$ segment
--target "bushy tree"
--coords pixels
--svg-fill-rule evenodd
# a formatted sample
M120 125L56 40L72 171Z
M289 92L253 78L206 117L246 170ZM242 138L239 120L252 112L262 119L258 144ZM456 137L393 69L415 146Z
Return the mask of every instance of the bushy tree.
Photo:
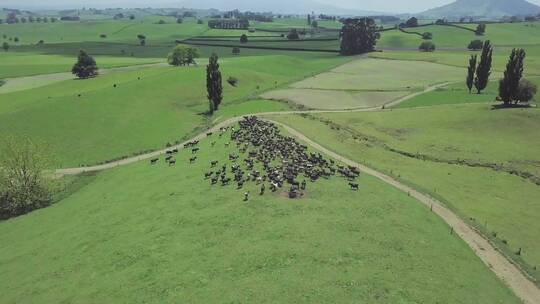
M489 40L486 40L483 45L482 53L481 56L480 61L477 68L475 81L474 84L478 94L480 94L487 86L489 82L489 78L491 74L493 48Z
M3 42L2 47L2 49L6 52L8 51L10 46L9 45L7 42Z
M474 85L474 79L476 71L477 65L477 55L471 55L471 57L469 61L468 74L467 73L466 83L469 90L469 92L470 94Z
M219 69L218 57L215 53L210 56L209 60L209 64L207 66L207 95L209 102L209 114L213 114L214 112L218 110L223 98L222 93L223 90L222 85L222 78L221 73Z
M370 18L362 18L356 19L347 19L343 21L344 24L340 33L341 41L340 51L342 55L355 55L369 52L374 50L377 40L381 37L377 31L377 27L374 20Z
M533 100L537 92L537 86L533 83L530 81L526 79L521 79L519 85L517 99L517 101L523 103L527 103Z
M427 52L431 52L435 51L436 47L434 43L430 41L425 41L420 44L419 49L421 51Z
M135 16L133 14L129 16L130 21L131 20L134 20L135 18Z
M422 38L425 40L432 40L433 38L433 34L430 32L426 32L422 34Z
M318 21L314 20L313 22L312 20L311 27L316 28L318 28Z
M95 60L82 49L79 53L77 63L72 67L72 73L81 79L85 79L99 75L98 74L98 68Z
M480 36L484 34L486 30L486 24L484 23L479 23L475 31L476 35L479 35Z
M504 73L504 77L500 80L499 85L499 98L507 105L520 101L520 82L522 78L524 67L524 60L526 55L525 50L521 49L513 49L508 62Z
M141 46L145 46L146 44L146 36L142 34L138 34L137 37L139 41L139 43Z
M176 22L179 24L182 24L183 22L183 18L177 18Z
M235 46L232 50L232 54L235 55L239 55L241 52L240 48L236 47Z
M297 29L292 28L294 29L291 29L287 36L288 39L291 40L299 40L300 38L299 34L297 30Z
M43 172L49 168L51 161L45 151L44 147L28 139L4 138L0 145L0 183L0 219L5 219L25 214L31 211L48 206L52 203L52 193L51 182Z
M405 24L406 27L418 27L418 19L416 17L412 17L406 21Z
M197 22L197 24L202 25L200 24L204 24L204 21L202 19L198 19Z
M248 36L246 34L242 34L244 35L241 35L240 40L241 43L247 43L248 41Z
M177 45L169 55L168 58L168 64L175 66L180 66L194 64L196 58L199 58L199 52L197 48L192 47L184 45Z
M482 40L477 40L479 39L475 40L474 40L469 43L468 48L470 50L478 50L482 49L484 44Z

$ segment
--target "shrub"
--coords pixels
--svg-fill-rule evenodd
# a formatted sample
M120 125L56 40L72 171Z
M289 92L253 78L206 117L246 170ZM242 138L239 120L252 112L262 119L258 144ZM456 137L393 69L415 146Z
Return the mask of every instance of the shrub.
M469 43L468 48L470 50L481 50L483 47L483 42L484 41L476 39L478 40L474 40Z
M166 24L166 22L165 21L161 19L161 20L158 21L158 24Z
M204 23L202 19L198 19L197 22L197 24L201 25L199 24L204 24Z
M240 38L240 42L243 43L247 43L248 41L248 36L245 34L243 34Z
M100 38L107 38L107 35L105 34L100 34Z
M288 35L287 36L288 39L291 40L299 40L300 38L297 30L295 29L291 29Z
M181 18L177 18L176 22L178 23L176 24L182 24L183 23L183 19Z
M239 55L241 51L240 52L240 48L236 47L235 46L232 50L232 54L235 55Z
M480 36L484 34L486 30L486 24L482 23L478 25L475 31L476 35L479 35Z
M227 81L231 86L236 87L238 83L238 79L236 77L232 77L232 76L228 78Z
M430 32L426 32L422 34L422 38L425 40L429 40L433 39L433 34Z
M422 51L427 52L431 52L435 51L436 47L434 43L430 41L423 41L419 47L419 50Z
M526 79L521 79L519 83L518 90L516 98L520 103L527 103L533 100L537 92L537 86L533 83Z
M24 139L6 138L0 146L2 158L0 160L0 184L0 219L5 219L25 214L31 211L48 206L52 203L52 189L50 181L43 173L45 169L49 168L50 161L44 152L43 148L28 139Z

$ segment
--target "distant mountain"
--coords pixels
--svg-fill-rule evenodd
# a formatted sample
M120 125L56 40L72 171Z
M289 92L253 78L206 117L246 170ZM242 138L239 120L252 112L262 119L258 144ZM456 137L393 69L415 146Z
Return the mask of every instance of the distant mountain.
M529 15L540 13L540 7L525 0L458 0L450 4L420 13L419 15L423 16L440 18L447 17L480 16L489 17L493 17Z

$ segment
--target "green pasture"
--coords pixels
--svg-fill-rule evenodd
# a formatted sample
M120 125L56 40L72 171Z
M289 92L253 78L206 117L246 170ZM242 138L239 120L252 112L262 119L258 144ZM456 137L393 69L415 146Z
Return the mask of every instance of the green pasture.
M408 91L422 89L427 86L448 81L457 81L464 77L464 69L426 62L401 61L393 60L382 60L365 58L356 60L346 65L341 66L330 71L301 81L292 85L292 88L339 90L366 90L375 91L379 90L388 91L392 90L403 91Z
M281 89L267 92L261 95L262 98L273 100L280 100L292 102L302 107L313 109L327 110L350 109L378 107L404 96L409 93L405 91L353 91L331 90L299 89Z
M107 74L93 79L65 81L34 89L0 95L0 134L26 135L45 141L51 145L61 167L93 164L147 150L161 148L167 143L182 139L211 122L203 113L207 112L205 64L194 67L158 67ZM220 61L223 76L224 102L222 110L226 110L229 105L246 104L262 92L322 71L346 62L348 58L322 54L302 54L295 56L259 56L224 59ZM245 111L271 111L283 109L286 105L282 103L256 101L257 107L247 106ZM230 75L239 79L237 87L230 86L226 81ZM234 114L242 111L236 107Z
M198 162L193 165L187 164L192 152L180 151L177 167L168 167L162 160L156 167L145 162L87 177L86 186L53 206L15 219L0 222L0 242L9 246L0 246L0 271L6 279L0 287L0 302L11 303L50 302L112 302L149 303L177 302L198 303L224 302L229 303L247 302L344 303L353 299L367 303L520 303L517 299L449 228L426 208L403 193L369 176L360 176L360 192L350 191L346 181L338 177L308 185L305 198L292 201L280 193L257 196L259 186L249 185L243 190L212 185L202 177L212 159L224 163L234 147L224 148L226 137L202 140ZM244 190L252 193L249 202L242 202ZM212 149L210 141L218 142Z
M399 60L414 61L424 61L465 68L467 67L470 56L476 54L480 57L480 53L471 51L436 51L431 53L415 51L385 51L381 52L370 53L369 57L374 58ZM525 75L540 75L540 46L517 46L514 47L522 47L526 50L527 56L525 60ZM502 75L506 67L512 47L495 47L493 55L493 64L494 76Z
M489 106L480 104L452 105L427 108L387 110L381 112L319 115L303 118L299 116L277 117L323 145L350 158L387 173L420 190L435 196L494 239L513 259L521 260L533 276L540 279L540 247L537 241L540 225L537 216L540 210L537 198L540 194L540 187L531 180L509 173L514 172L539 177L540 160L538 155L540 139L536 131L540 126L540 112L536 109L491 110ZM515 254L522 247L521 257Z
M148 45L158 42L174 42L175 39L183 39L202 34L208 29L207 24L198 25L195 19L186 19L184 23L178 25L173 17L151 17L139 20L98 20L75 22L37 23L22 23L10 25L5 24L0 26L0 41L3 35L10 37L19 37L20 43L11 43L14 45L28 45L37 44L41 39L47 44L62 43L85 42L111 42L138 43L137 35L142 34L146 36ZM167 24L160 24L156 23L162 18ZM101 33L108 36L105 38L100 38Z
M0 78L6 78L26 76L64 72L69 72L76 61L76 53L71 56L47 55L32 53L10 52L0 52ZM107 68L129 66L147 64L151 63L164 62L166 58L142 58L103 56L95 56L95 60L100 68Z

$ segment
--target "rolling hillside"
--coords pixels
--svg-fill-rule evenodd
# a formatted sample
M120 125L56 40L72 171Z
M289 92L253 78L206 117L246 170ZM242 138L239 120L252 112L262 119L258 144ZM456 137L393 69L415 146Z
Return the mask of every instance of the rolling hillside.
M528 15L540 13L540 7L525 0L458 0L450 4L429 10L422 13L419 15L434 17L450 17L473 16L496 17L519 15Z

